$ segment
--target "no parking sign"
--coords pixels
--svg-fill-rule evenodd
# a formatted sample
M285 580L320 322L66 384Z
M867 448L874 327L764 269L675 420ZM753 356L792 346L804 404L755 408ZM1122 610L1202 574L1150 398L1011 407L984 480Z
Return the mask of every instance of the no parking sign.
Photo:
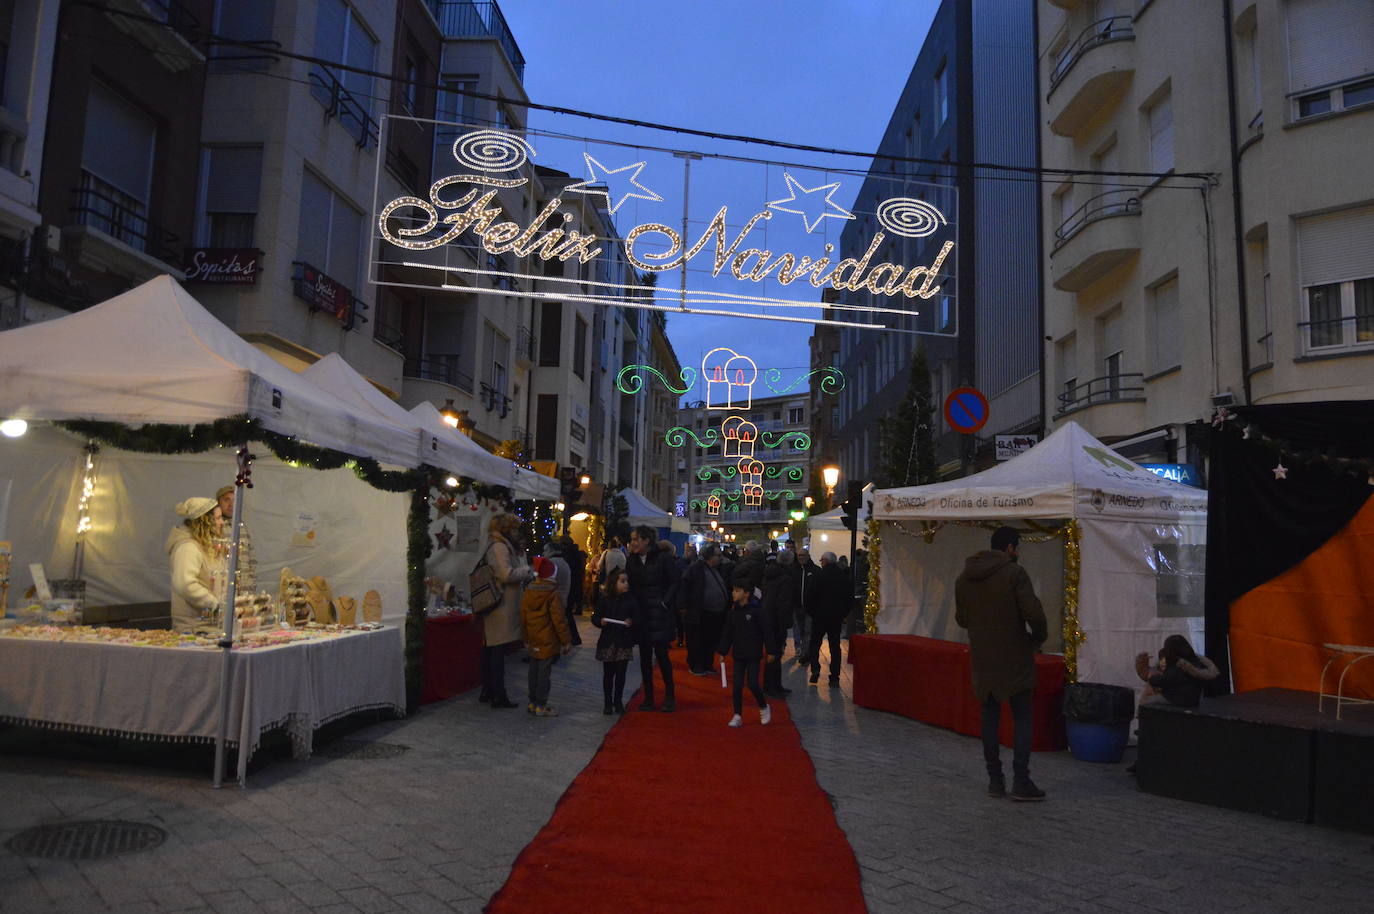
M947 422L954 431L963 434L974 434L984 426L988 420L990 411L987 399L980 391L972 387L960 387L951 392L944 402L944 415Z

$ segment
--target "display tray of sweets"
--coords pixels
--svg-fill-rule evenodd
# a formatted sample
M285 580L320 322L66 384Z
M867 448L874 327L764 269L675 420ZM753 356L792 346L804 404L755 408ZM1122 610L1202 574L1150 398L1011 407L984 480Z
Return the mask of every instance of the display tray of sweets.
M85 642L173 648L214 648L217 640L210 636L185 633L168 630L145 630L89 626L21 625L0 633L0 637L60 642Z

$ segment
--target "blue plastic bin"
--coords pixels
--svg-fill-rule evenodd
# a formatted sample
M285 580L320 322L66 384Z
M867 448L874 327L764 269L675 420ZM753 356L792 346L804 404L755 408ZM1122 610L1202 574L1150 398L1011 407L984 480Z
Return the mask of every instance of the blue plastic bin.
M1066 718L1065 723L1067 740L1072 757L1085 762L1116 763L1122 760L1129 736L1130 722L1115 724L1084 723Z

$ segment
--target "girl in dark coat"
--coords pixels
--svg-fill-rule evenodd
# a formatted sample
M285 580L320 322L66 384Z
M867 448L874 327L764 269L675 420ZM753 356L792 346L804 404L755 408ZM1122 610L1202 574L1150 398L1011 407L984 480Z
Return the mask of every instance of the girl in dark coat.
M766 654L774 658L780 651L766 613L752 595L752 586L748 580L736 579L732 587L732 602L717 651L722 657L733 652L734 666L732 697L733 715L728 725L732 727L742 727L742 708L743 690L746 684L758 703L760 710L760 723L766 725L771 721L771 713L759 683L760 664Z
M603 663L603 678L604 714L624 713L623 695L628 664L634 655L635 638L632 632L633 620L636 610L636 601L629 591L629 582L624 568L613 568L608 575L591 621L601 632L596 649L596 658Z

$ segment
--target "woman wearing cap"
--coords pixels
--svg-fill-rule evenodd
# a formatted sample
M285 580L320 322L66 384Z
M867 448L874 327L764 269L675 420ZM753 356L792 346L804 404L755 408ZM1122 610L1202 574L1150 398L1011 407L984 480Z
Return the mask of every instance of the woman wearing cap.
M222 562L215 545L221 522L219 509L214 498L194 497L177 504L175 511L184 520L170 531L166 544L170 562L172 629L179 631L211 626L209 615L220 607L220 598L217 594L218 585L223 576Z

